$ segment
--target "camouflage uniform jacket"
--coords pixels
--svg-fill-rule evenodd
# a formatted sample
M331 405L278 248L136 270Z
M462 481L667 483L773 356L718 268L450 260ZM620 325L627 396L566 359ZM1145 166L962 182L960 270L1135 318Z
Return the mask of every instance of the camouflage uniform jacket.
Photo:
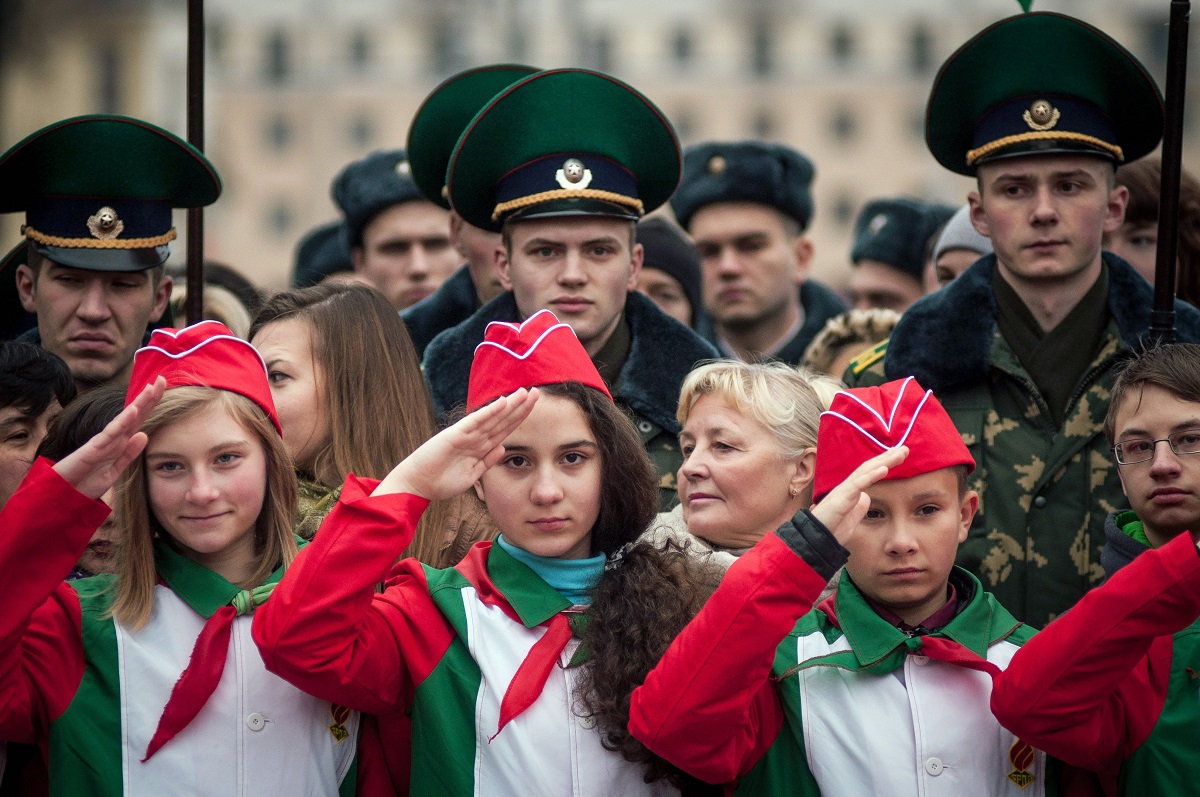
M1047 404L997 327L992 281L995 256L981 258L949 286L916 302L903 316L890 339L853 360L845 378L851 386L864 386L913 375L942 401L978 464L970 485L980 493L980 507L957 561L976 576L1019 620L1041 627L1071 606L1104 576L1100 557L1106 516L1126 505L1112 456L1102 430L1117 363L1139 348L1148 331L1152 289L1126 262L1109 253L1103 254L1109 271L1108 303L1112 317L1099 349L1071 396L1062 427L1055 429ZM1177 300L1177 338L1184 342L1200 342L1200 311Z
M631 337L630 350L615 386L609 385L615 400L632 420L660 477L660 508L665 511L676 503L676 474L682 462L677 438L680 428L675 416L680 388L684 378L697 362L719 357L717 350L691 330L663 313L643 294L630 292L624 310ZM464 322L438 335L427 347L422 368L436 409L443 418L455 406L465 403L471 363L475 346L483 340L486 325L493 321L518 321L520 316L511 292L506 292L482 307Z

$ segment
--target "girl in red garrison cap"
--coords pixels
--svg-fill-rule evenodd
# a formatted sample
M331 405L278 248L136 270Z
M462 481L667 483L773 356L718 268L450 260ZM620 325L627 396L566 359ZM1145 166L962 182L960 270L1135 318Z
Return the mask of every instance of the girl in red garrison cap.
M254 349L217 322L207 321L182 330L157 330L135 357L125 410L96 437L56 465L40 459L0 515L0 569L9 591L0 618L0 739L41 744L46 758L52 794L328 795L352 791L358 714L306 694L265 670L250 632L250 613L266 599L298 548L292 532L296 497L295 473L282 441L263 362ZM110 510L98 498L116 483L116 513L125 530L116 573L66 583L62 580Z
M588 656L578 640L593 586L601 578L607 558L641 533L657 512L657 479L634 427L619 409L573 331L545 310L519 324L493 323L473 356L468 393L470 414L417 449L380 482L349 476L337 505L255 618L254 633L268 667L304 690L367 713L412 713L412 794L644 795L676 793L666 782L644 783L645 768L604 747L600 733L577 706L578 687ZM494 542L477 543L454 569L434 570L408 558L393 567L428 502L460 493L473 486L501 534ZM388 577L382 594L372 587Z

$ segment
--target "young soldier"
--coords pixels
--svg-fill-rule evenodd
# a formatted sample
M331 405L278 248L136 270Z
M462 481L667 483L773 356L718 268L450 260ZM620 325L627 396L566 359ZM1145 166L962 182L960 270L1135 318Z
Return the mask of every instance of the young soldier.
M1105 428L1131 510L1109 516L1105 564L1111 579L1087 595L1018 654L993 693L993 708L1004 725L1061 759L1117 779L1120 794L1194 794L1200 781L1200 761L1193 746L1200 724L1195 682L1200 653L1200 465L1200 414L1200 345L1176 344L1150 350L1123 370L1115 383Z
M442 414L465 401L472 355L490 321L518 321L546 308L572 327L620 406L632 418L659 473L663 508L675 504L675 475L682 461L678 449L675 410L682 379L697 361L717 357L716 350L690 330L675 322L635 289L643 258L643 248L634 241L636 219L665 202L679 180L680 154L674 131L661 112L636 90L604 74L578 69L556 69L537 73L504 89L478 114L462 134L448 168L448 192L455 211L471 226L502 233L502 244L495 257L505 291L459 325L438 335L425 350L424 369L435 405Z
M425 199L411 178L411 167L404 150L375 151L347 165L335 178L331 190L334 201L343 212L353 268L357 275L385 295L397 310L402 310L432 294L450 275L458 264L458 257L450 243L447 211Z
M707 336L727 356L747 361L776 360L798 365L806 348L828 319L847 309L843 301L828 288L808 276L815 248L806 233L813 213L811 186L815 168L806 156L784 145L752 141L707 143L691 147L685 152L682 182L670 202L681 225L690 233L700 254L704 303L713 325Z
M32 134L0 156L0 212L25 212L25 243L0 262L0 274L14 275L23 310L37 315L37 328L23 338L41 345L66 361L80 391L128 380L135 350L141 346L149 324L156 323L165 312L173 284L163 267L176 234L172 224L172 208L199 207L213 203L222 189L216 171L200 152L168 132L138 120L116 116L85 116L58 122Z
M403 312L402 316L419 357L437 334L462 322L483 305L503 292L495 264L495 250L501 246L500 234L470 225L451 208L446 184L446 170L459 137L472 118L501 90L536 71L533 67L505 64L475 68L450 77L431 92L416 113L410 126L407 146L413 181L426 199L450 211L449 232L451 243L464 264L450 276L434 294Z
M930 237L954 215L952 208L904 197L872 200L864 206L855 224L855 234L850 257L852 265L850 285L853 308L863 310L873 308L888 309L902 314L925 293L923 279Z
M1014 619L968 572L954 567L955 551L966 536L979 499L965 484L974 462L941 404L911 378L837 394L819 426L813 511L800 513L734 563L711 599L632 696L630 731L652 751L705 782L737 783L738 793L820 795L921 794L966 795L1045 794L1045 757L1002 729L988 708L992 674L1000 672L1032 631ZM834 595L809 611L829 577L846 565Z
M1121 224L1127 191L1114 183L1114 165L1139 158L1153 149L1161 139L1162 103L1156 84L1131 54L1102 32L1075 19L1052 13L1027 13L1004 20L984 30L950 57L936 77L927 112L927 144L941 165L978 181L969 198L975 229L991 239L996 252L979 260L946 288L921 299L904 314L889 342L856 359L846 377L851 384L874 384L912 374L940 398L980 466L973 484L982 506L958 557L1018 619L1041 626L1071 606L1103 576L1100 560L1105 516L1123 504L1118 476L1105 449L1102 428L1116 363L1140 345L1148 330L1153 291L1127 263L1101 250L1101 237ZM1177 302L1177 332L1182 341L1200 340L1200 312Z

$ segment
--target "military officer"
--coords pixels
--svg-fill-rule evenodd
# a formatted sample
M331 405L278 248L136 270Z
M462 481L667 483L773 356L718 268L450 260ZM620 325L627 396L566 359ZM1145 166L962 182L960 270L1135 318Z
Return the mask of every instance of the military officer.
M70 118L35 132L0 156L0 212L25 212L24 241L0 263L0 274L15 283L22 309L36 315L36 328L22 335L64 359L81 391L128 380L134 351L142 345L147 326L161 319L167 307L173 282L164 272L169 242L177 236L172 224L172 208L207 206L216 200L222 187L216 171L198 150L166 131L136 119L107 115Z
M815 168L806 156L784 145L754 141L704 143L690 148L684 154L683 178L670 203L680 223L691 235L701 256L704 305L713 323L709 336L725 355L748 361L775 360L798 364L809 344L828 319L846 310L845 303L832 291L808 276L814 250L811 239L806 234L813 212L811 185Z
M1122 224L1127 192L1114 182L1114 168L1151 152L1161 139L1163 106L1158 87L1139 62L1107 34L1078 20L1054 13L1036 12L1005 19L984 30L954 53L939 70L928 103L926 141L935 158L948 169L977 179L969 198L973 226L993 242L995 252L978 260L947 287L918 301L905 313L890 340L852 362L846 378L857 386L913 374L939 396L979 465L970 485L981 494L981 506L958 558L1020 619L1041 626L1067 609L1103 576L1100 558L1105 517L1126 505L1102 430L1116 363L1143 345L1148 329L1153 290L1125 261L1101 250L1101 236ZM1200 340L1200 312L1177 301L1178 337L1186 342Z
M466 260L432 296L404 311L402 315L419 356L437 334L458 324L503 291L495 263L495 252L501 245L499 233L471 225L451 208L446 187L446 172L452 152L463 130L477 113L503 88L537 71L534 67L510 64L497 64L467 70L449 78L432 91L415 114L409 131L408 151L414 183L427 199L449 211L449 237L460 263Z
M471 356L490 321L520 321L541 309L548 309L574 330L620 406L630 415L658 469L664 507L675 502L675 474L682 462L676 438L680 428L675 416L681 380L697 361L717 357L717 351L689 329L671 319L635 289L644 254L634 239L637 218L663 204L678 184L680 167L679 145L670 123L642 94L608 75L581 69L557 69L536 73L500 91L465 129L449 162L448 189L453 208L470 225L502 234L502 243L495 259L505 291L459 325L438 335L425 350L424 368L435 404L443 414L465 401Z
M856 309L880 308L902 313L925 293L923 280L930 239L953 215L953 208L903 197L872 200L865 205L857 218L851 254L852 266L850 284L851 302Z

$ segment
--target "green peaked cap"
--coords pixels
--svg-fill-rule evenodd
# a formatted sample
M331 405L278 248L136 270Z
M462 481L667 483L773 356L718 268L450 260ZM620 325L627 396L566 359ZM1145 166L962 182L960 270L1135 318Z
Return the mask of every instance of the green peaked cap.
M479 111L501 91L521 79L537 72L537 68L515 64L497 64L466 70L445 80L429 94L415 114L408 134L407 151L413 180L426 198L445 208L450 209L449 199L444 193L447 169L454 147L463 131Z
M213 203L221 192L221 182L214 168L198 150L169 132L140 120L114 115L90 115L63 120L36 131L0 156L0 213L25 212L23 233L40 254L62 265L98 271L137 271L161 265L169 255L168 242L177 236L172 224L172 208L199 207Z
M0 213L24 211L32 198L46 196L104 197L166 200L178 208L200 207L213 203L221 192L221 182L214 167L198 150L172 133L141 120L116 115L95 115L70 118L40 129L10 148L0 159Z
M466 127L453 152L447 174L451 205L468 223L486 230L499 231L505 218L495 218L498 183L522 174L537 162L553 157L565 159L560 166L588 169L607 170L598 182L609 176L636 187L636 211L626 205L626 215L604 212L597 207L603 200L548 200L545 205L559 205L559 211L539 215L614 215L633 219L664 204L679 183L682 161L678 140L667 117L636 89L604 73L569 68L541 71L502 90ZM577 210L563 210L560 206L577 202Z
M1162 138L1164 101L1156 83L1135 56L1102 31L1070 16L1047 12L1032 12L1009 17L984 29L949 57L935 78L926 113L926 142L936 160L951 171L973 176L975 163L968 163L968 153L986 144L1000 156L1072 151L1099 154L1121 152L1112 160L1127 163L1151 152ZM1045 113L1063 107L1061 123L1056 114L1053 124L1037 127L1022 118L1022 112L1041 100L1049 101ZM1100 139L1096 147L1078 142Z

